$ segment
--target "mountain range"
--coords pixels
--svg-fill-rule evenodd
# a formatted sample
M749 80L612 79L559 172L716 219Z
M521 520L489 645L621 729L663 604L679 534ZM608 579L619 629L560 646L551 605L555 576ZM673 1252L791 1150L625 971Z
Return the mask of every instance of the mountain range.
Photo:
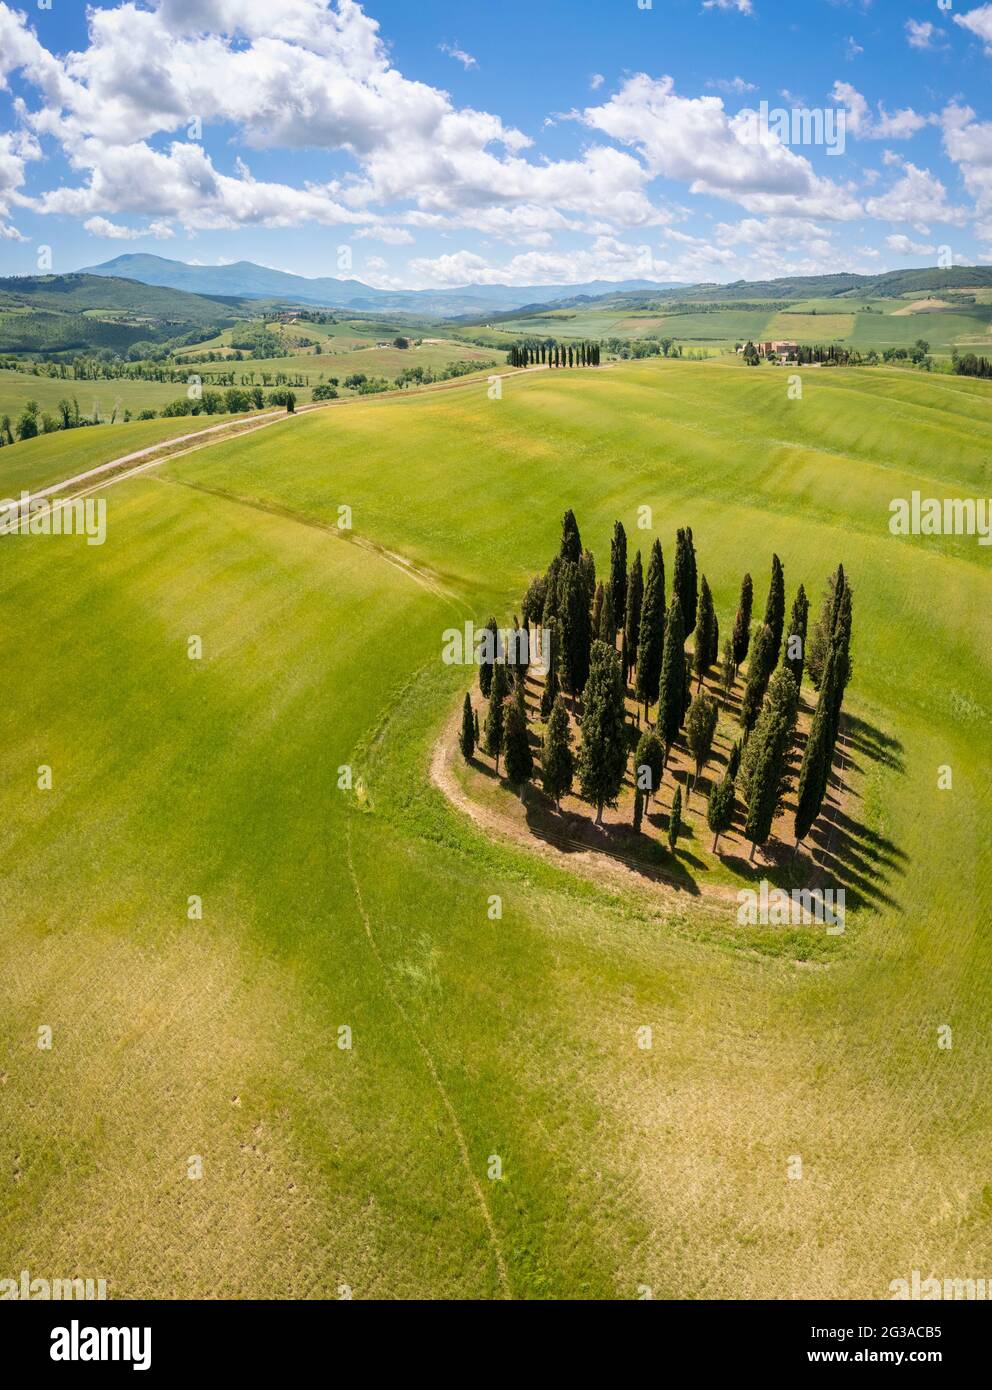
M243 261L217 266L195 265L147 254L124 254L100 265L82 268L81 274L116 277L201 295L284 301L328 308L345 308L355 312L404 312L441 317L452 317L509 311L529 304L554 302L561 298L580 296L596 297L609 293L660 291L673 288L673 281L665 284L648 280L596 281L574 285L468 285L456 288L409 291L381 291L358 280L329 277L309 278Z

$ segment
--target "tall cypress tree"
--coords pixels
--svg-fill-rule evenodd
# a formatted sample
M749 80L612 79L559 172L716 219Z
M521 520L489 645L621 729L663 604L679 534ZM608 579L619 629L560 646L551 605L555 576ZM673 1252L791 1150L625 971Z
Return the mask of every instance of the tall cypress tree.
M549 651L544 655L547 667L540 708L541 716L545 721L549 718L560 690L560 685L558 673L557 636L556 627L553 620L548 629L548 635Z
M710 755L718 719L718 711L717 702L704 690L696 696L691 705L686 720L686 742L695 764L694 785Z
M485 626L485 631L492 633L492 642L488 644L492 649L493 659L487 659L484 653L479 665L479 679L480 691L485 699L489 699L493 675L495 656L497 655L496 648L497 623L495 617L490 617Z
M593 636L599 638L604 598L604 586L600 581L595 588L591 610L591 625Z
M519 787L522 799L525 784L533 773L533 759L529 742L527 725L522 696L522 689L518 687L521 698L510 699L507 709L503 741L506 773L510 782Z
M797 688L801 687L804 668L809 605L804 586L800 584L791 612L788 627L785 636L785 646L783 656L783 665L790 671L796 683Z
M685 686L685 663L683 613L677 590L673 593L665 632L663 660L659 689L659 706L657 726L666 750L666 761L683 722Z
M466 762L471 761L475 747L475 735L474 718L470 694L466 692L464 700L462 722L459 744L462 755Z
M749 858L753 861L757 844L764 844L769 837L780 798L788 748L787 730L784 719L777 717L765 730L751 774L749 795L744 829L745 837L751 841L752 848Z
M606 586L598 628L598 638L611 646L615 646L616 636L616 625L614 614L612 591L611 587Z
M625 614L625 633L628 657L631 668L636 664L638 657L638 646L644 588L643 570L640 551L638 551L631 566L628 578Z
M658 699L665 631L665 585L664 564L661 545L656 538L652 544L641 609L639 638L636 645L637 663L635 694L638 700L643 702L646 722L650 705Z
M675 564L673 580L673 593L678 590L683 612L683 626L684 636L688 637L695 628L697 608L697 586L695 553L693 545L691 528L681 528L677 531Z
M579 563L582 553L582 544L578 526L573 511L569 508L565 513L562 520L562 529L559 553L563 560Z
M558 576L558 615L557 622L559 678L565 690L575 699L581 694L588 678L591 642L590 614L587 591L578 565L570 561L562 561Z
M733 641L729 638L725 638L721 660L721 669L720 676L721 686L725 694L729 696L733 691L736 665L734 657Z
M571 737L566 709L560 695L554 703L548 723L542 749L542 780L545 792L554 799L556 810L560 811L560 799L571 791L574 773L574 758L571 746Z
M747 657L750 641L750 629L753 600L753 584L750 574L745 573L742 583L739 604L736 615L733 632L733 650L735 666L738 670Z
M493 671L489 702L484 728L484 750L495 759L495 771L498 776L500 754L502 750L505 726L505 711L504 702L508 689L508 684L505 665L497 663Z
M597 806L596 823L601 824L604 804L614 804L622 785L627 763L627 748L623 681L618 652L606 644L597 640L592 649L589 678L585 686L581 744L578 765L582 796Z
M709 656L709 663L710 667L714 666L718 661L720 650L720 633L718 617L714 609L713 616L712 633Z
M749 734L757 720L775 661L774 636L769 626L764 623L756 635L749 662L748 675L741 703L740 721L745 734Z
M799 690L791 673L782 666L772 676L763 708L741 755L737 784L746 801L750 801L753 775L770 728L781 722L787 760L795 732L799 702ZM780 790L783 795L786 788L784 781Z
M773 553L770 587L763 623L772 630L774 657L771 665L777 664L780 649L785 617L785 601L784 572L778 556Z
M626 609L627 581L627 540L624 528L620 521L616 521L611 546L611 563L609 587L611 592L612 610L617 623L623 621ZM613 640L615 631L608 640Z
M842 564L829 579L819 615L806 647L806 669L815 688L820 689L841 602L847 582Z
M823 672L819 697L807 741L799 776L795 822L796 850L806 837L820 812L828 784L832 758L831 728L836 697L837 669L836 648L832 647Z
M704 574L701 581L694 647L694 668L699 686L712 663L712 652L716 619L709 585Z

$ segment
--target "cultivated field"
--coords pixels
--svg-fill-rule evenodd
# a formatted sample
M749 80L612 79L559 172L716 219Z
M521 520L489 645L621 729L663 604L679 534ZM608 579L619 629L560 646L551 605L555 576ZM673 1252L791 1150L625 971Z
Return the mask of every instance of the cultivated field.
M510 377L494 402L480 380L425 395L351 401L176 460L107 490L107 545L8 537L0 579L6 675L0 705L6 772L0 795L5 930L0 934L1 1266L105 1276L111 1296L379 1296L656 1297L887 1297L889 1281L920 1271L977 1276L992 1267L992 940L992 789L986 747L992 712L992 566L974 537L891 537L887 524L892 497L988 495L992 397L986 382L892 371L803 370L804 399L789 401L782 373L658 360ZM845 706L856 796L828 852L860 900L835 951L816 963L755 949L731 902L580 876L470 822L429 780L436 743L475 672L440 663L443 629L518 611L524 586L555 551L563 509L572 506L602 576L616 518L645 556L656 533L670 561L676 527L689 524L726 634L746 568L761 612L773 548L784 562L788 599L802 580L817 612L825 576L842 560L854 587L854 675ZM0 452L0 477L78 472L94 429ZM932 317L887 319L931 336ZM953 768L953 791L936 791L943 765ZM52 791L37 789L39 766L52 767ZM353 531L338 530L339 506L352 508Z

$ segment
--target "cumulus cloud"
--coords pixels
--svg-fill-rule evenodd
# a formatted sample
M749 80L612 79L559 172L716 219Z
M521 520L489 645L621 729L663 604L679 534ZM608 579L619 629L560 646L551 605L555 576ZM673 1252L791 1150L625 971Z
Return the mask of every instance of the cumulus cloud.
M672 77L652 78L642 73L630 77L606 105L588 108L582 116L586 124L638 149L653 174L688 182L691 192L713 194L734 200L750 211L776 215L813 216L844 220L858 216L862 208L849 190L815 173L809 161L786 146L753 110L744 110L730 117L719 97L685 98L676 94Z
M954 15L954 22L984 41L986 46L986 52L992 55L992 4L986 4L963 15Z
M905 25L907 42L909 46L919 50L931 50L936 46L940 32L934 24L928 21L924 22L908 19Z
M966 219L965 209L950 204L947 199L947 191L943 183L927 169L921 169L907 161L903 166L903 175L881 196L869 200L865 207L870 217L895 223L909 223L925 235L931 222L961 225Z
M163 221L152 222L145 228L131 228L120 224L116 224L103 217L98 216L87 219L84 223L84 229L92 235L115 240L135 240L148 236L158 239L167 239L174 236L174 231L168 223Z
M890 114L886 112L882 103L878 103L878 114L873 116L867 99L849 83L835 81L830 98L846 111L846 129L858 138L871 139L894 139L909 138L928 124L927 118L920 115L910 108L905 108Z
M894 234L886 237L886 245L896 253L903 256L916 255L930 255L935 254L937 248L933 245L925 243L915 242L903 234Z
M703 9L717 9L723 11L736 10L742 14L749 15L753 13L753 7L752 0L703 0Z
M467 70L478 67L478 63L476 59L458 46L445 43L440 43L439 50L462 64Z

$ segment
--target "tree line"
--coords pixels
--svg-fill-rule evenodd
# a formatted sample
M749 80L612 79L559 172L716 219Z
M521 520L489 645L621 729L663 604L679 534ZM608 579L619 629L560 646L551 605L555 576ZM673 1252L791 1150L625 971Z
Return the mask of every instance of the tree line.
M598 343L581 341L577 343L560 344L556 342L517 342L509 347L506 363L513 367L525 367L535 365L547 365L551 367L599 366L601 362L601 349Z
M625 527L615 522L608 575L597 581L594 557L583 545L573 511L564 514L560 547L545 572L531 580L514 623L514 633L548 632L551 650L543 652L541 783L557 807L577 784L581 797L596 807L596 824L602 823L604 806L616 806L628 770L629 748L636 735L633 826L639 832L645 811L661 787L674 744L682 738L695 771L688 797L712 754L720 699L704 685L715 670L727 710L739 675L744 682L738 712L741 734L732 747L724 776L710 787L706 813L716 853L720 836L731 828L740 800L752 861L758 845L766 844L790 783L789 765L796 738L802 683L807 678L818 696L799 771L794 826L797 850L819 816L826 795L839 729L844 692L851 678L852 589L841 564L830 577L816 622L808 633L810 607L803 585L799 585L786 621L785 571L777 554L772 557L768 596L760 623L753 623L753 580L745 573L733 625L722 642L710 584L699 571L691 527L677 530L669 595L662 543L653 540L645 570L639 550L629 565ZM507 779L522 791L535 772L525 699L529 644L513 641L510 651L500 649L496 619L489 618L493 656L479 663L479 689L487 705L481 726L469 692L465 694L459 746L467 762L479 747L499 764L502 755ZM673 851L682 811L682 788L677 785L669 825L669 845ZM578 723L579 743L574 747L568 707ZM630 693L638 703L633 717L626 708Z

